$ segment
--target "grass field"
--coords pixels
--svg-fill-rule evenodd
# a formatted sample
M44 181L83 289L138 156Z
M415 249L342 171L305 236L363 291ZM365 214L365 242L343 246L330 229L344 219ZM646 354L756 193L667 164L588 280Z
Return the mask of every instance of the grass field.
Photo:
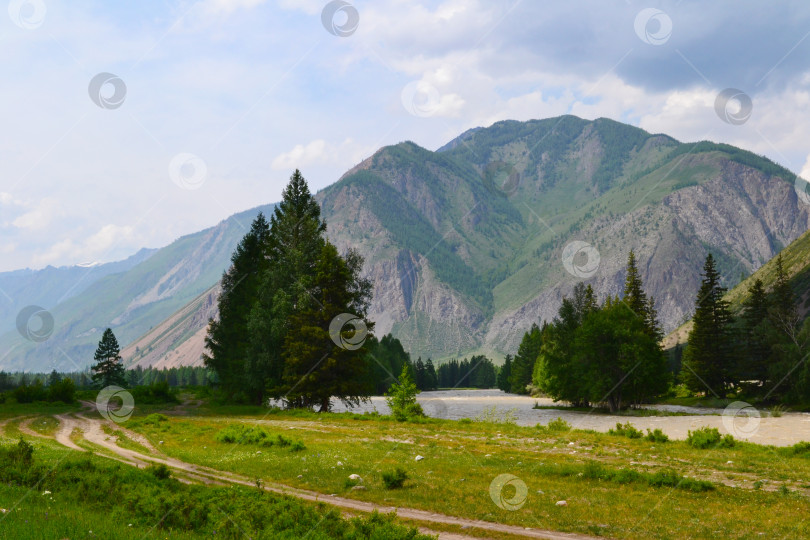
M733 448L699 450L681 441L660 443L583 431L559 431L502 424L428 419L419 423L399 423L384 417L296 412L271 412L230 406L224 410L203 408L194 416L150 423L136 416L126 426L145 434L152 442L163 441L160 449L177 459L272 482L399 507L411 507L451 515L523 526L619 538L748 537L800 537L810 535L810 523L805 522L810 490L810 449L772 448L738 442ZM217 433L235 423L258 427L304 444L305 450L294 452L282 447L216 442ZM500 474L512 474L528 486L525 504L515 512L499 508L490 497L490 484ZM385 489L381 474L402 467L410 478L401 489ZM352 491L351 473L360 475L365 489ZM508 500L515 494L508 485L502 495ZM568 503L564 508L555 504L563 499Z
M292 498L245 487L215 487L182 484L159 468L140 470L91 454L83 454L61 447L53 441L29 437L34 459L28 464L12 452L18 445L12 437L2 436L0 440L0 538L20 540L37 539L135 539L269 538L326 540L330 538L428 540L412 527L396 523L389 517L375 515L346 519L331 507L302 502Z
M555 530L615 538L794 538L810 536L807 514L810 491L810 445L776 448L737 442L732 448L693 448L684 441L651 442L646 439L567 429L563 423L534 427L482 421L429 419L401 423L380 415L331 414L204 405L181 414L156 415L158 405L139 410L123 427L139 432L169 457L239 475L266 485L279 484L399 508L409 508L527 528ZM144 510L130 504L122 509L106 500L83 500L62 487L43 497L44 488L4 482L0 486L0 508L13 510L0 517L0 537L12 530L12 538L210 538L217 529L220 537L243 537L209 516L199 527L157 524L155 508ZM125 476L124 484L104 487L137 493L149 486L145 500L168 501L185 489L204 490L192 498L242 501L248 510L233 510L250 524L257 490L244 487L219 488L155 482L146 473L104 459L110 452L82 439L79 445L98 454L89 458L98 469L86 481L92 490L101 477L129 469L135 476ZM50 436L55 430L54 415L70 409L40 406L10 411L0 408L0 423L6 422L6 443L19 436L19 415L27 418L29 428ZM45 468L88 458L43 438L25 437L36 446L36 455ZM107 427L104 433L117 437L119 446L147 454L149 450L119 430ZM432 529L495 538L514 538L505 534L446 525ZM408 476L401 488L387 488L382 476L401 468ZM329 513L310 504L295 501L306 512ZM494 480L505 473L517 479L500 486ZM231 442L248 432L254 443ZM127 500L132 497L110 492L107 498ZM276 503L278 496L268 494L266 501Z

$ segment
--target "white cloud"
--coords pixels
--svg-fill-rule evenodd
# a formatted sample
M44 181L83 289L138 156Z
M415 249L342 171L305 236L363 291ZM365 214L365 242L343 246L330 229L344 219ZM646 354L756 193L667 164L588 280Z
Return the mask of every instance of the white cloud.
M136 236L134 228L130 226L120 226L112 224L102 226L98 231L81 241L77 241L73 238L64 238L51 245L33 257L34 265L41 266L51 264L55 265L64 264L74 264L98 260L105 257L110 250L121 243L136 245L143 239Z
M321 139L314 140L307 144L297 144L289 151L276 156L271 165L274 170L289 171L317 165L332 165L337 170L341 170L339 167L348 168L358 163L377 149L372 146L360 144L348 137L341 144L333 144Z
M29 229L35 231L46 229L54 218L60 213L60 202L53 198L44 198L30 210L12 221L13 226L22 229Z

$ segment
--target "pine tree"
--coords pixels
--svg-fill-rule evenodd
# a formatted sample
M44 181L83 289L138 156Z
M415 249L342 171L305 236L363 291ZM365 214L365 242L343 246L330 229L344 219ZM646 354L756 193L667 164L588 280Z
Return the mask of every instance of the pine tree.
M506 355L505 360L498 373L497 380L497 387L504 392L511 393L511 380L512 355Z
M534 323L531 328L524 336L519 346L518 351L513 360L511 368L511 392L518 394L528 394L527 386L532 382L532 377L536 360L537 360L542 344L542 338L540 328Z
M93 373L92 378L94 385L98 388L104 388L111 385L121 386L122 387L126 386L126 376L122 358L120 355L120 347L114 334L109 327L104 332L94 356L95 363L91 368Z
M745 345L738 368L737 379L741 381L754 381L757 387L761 387L768 378L768 358L770 354L770 346L768 341L769 325L768 315L769 309L769 301L762 280L757 278L748 290L748 296L743 303L743 312L741 317L742 329L742 335Z
M784 334L787 339L796 344L801 321L796 304L796 297L784 268L782 254L779 253L776 263L776 278L773 291L773 303L769 310L769 317L772 323L778 330Z
M644 291L641 277L637 265L634 251L631 249L628 256L623 300L627 306L643 320L646 321L648 317L647 311L649 304L647 297Z
M222 291L218 299L218 319L209 321L208 333L205 341L208 352L203 355L205 365L217 373L222 388L229 396L244 391L249 380L245 363L248 351L248 342L245 336L250 311L255 302L260 281L267 264L265 256L269 234L269 226L263 214L259 213L252 223L250 230L240 241L231 258L231 266L224 274L221 281Z
M289 387L284 380L285 374L283 351L288 332L293 328L292 318L312 301L310 290L313 286L315 267L321 254L325 239L326 224L321 220L319 207L300 172L296 169L284 191L282 200L275 208L271 219L267 245L267 255L268 267L263 273L256 300L250 313L248 326L249 346L247 357L247 376L253 400L258 403L262 403L267 394L274 399L283 398Z
M415 374L414 381L420 391L427 389L426 384L426 372L424 363L422 361L421 357L418 357L414 368Z
M436 390L438 387L438 383L437 374L432 360L429 357L426 363L426 368L427 390Z
M325 242L313 268L312 285L307 296L301 298L290 318L290 328L286 331L282 358L284 362L283 383L285 387L285 398L288 402L306 407L317 405L321 411L329 411L331 407L330 397L335 397L347 405L357 405L371 394L369 359L365 347L349 348L335 343L336 336L330 334L330 324L339 315L348 313L357 316L352 330L344 326L343 332L351 333L358 331L358 324L372 330L373 324L365 319L371 288L370 282L359 277L363 260L357 253L350 251L343 259L331 243ZM341 333L341 337L349 339L355 336Z
M684 353L682 375L684 382L690 390L697 392L704 391L724 397L732 382L732 369L735 359L733 321L729 308L728 302L723 299L726 289L720 285L720 275L715 266L713 256L709 254L704 265L702 282L696 298L696 306L692 329L689 334L688 345Z

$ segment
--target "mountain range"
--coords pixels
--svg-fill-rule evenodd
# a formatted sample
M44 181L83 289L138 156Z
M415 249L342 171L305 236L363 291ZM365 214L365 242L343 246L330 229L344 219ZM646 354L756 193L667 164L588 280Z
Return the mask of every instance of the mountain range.
M634 248L648 293L653 296L666 332L678 327L690 317L705 255L713 252L729 288L750 275L810 228L810 207L795 193L793 173L761 156L728 145L708 142L687 143L604 118L590 121L570 116L523 122L505 121L468 131L434 152L410 142L384 147L317 194L329 236L339 249L357 248L366 260L364 271L375 287L369 315L379 335L392 332L414 356L444 359L482 353L497 360L514 351L530 324L553 318L561 300L580 280L591 284L600 297L621 292L628 250ZM182 238L122 271L106 275L50 308L56 325L52 337L41 343L26 342L13 327L0 338L0 350L8 351L0 368L33 370L62 369L89 364L101 330L110 325L126 348L123 355L129 364L165 366L198 363L208 318L216 315L217 283L236 244L258 212L270 213L270 204L238 214L209 229Z

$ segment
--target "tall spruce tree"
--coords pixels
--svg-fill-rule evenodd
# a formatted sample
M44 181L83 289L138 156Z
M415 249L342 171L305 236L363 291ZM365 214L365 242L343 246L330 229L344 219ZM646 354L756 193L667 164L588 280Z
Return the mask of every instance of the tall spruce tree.
M511 383L510 379L511 377L512 355L506 355L504 363L499 369L497 379L497 387L504 392L511 393Z
M646 321L648 317L647 312L649 304L646 294L643 289L642 280L637 265L635 252L631 249L629 253L626 269L626 274L623 299L629 308L639 316L642 320Z
M267 247L267 268L262 276L255 302L250 313L248 325L249 344L247 358L248 385L253 400L261 404L266 397L281 399L290 388L285 382L283 351L287 334L292 327L292 317L313 299L308 297L313 284L314 272L325 238L326 224L321 220L320 209L300 172L296 168L283 192L282 201L277 205L271 218Z
M104 388L111 385L126 387L126 375L122 358L120 354L120 346L114 334L109 327L104 332L96 350L94 356L95 363L91 368L93 374L92 378L94 385L98 388Z
M542 343L541 329L534 323L531 328L524 336L519 346L517 353L512 361L510 383L511 381L511 392L517 394L528 394L527 386L532 382L532 377L535 363L538 357Z
M351 340L364 325L370 331L374 325L365 318L371 291L371 283L359 277L363 260L356 252L349 252L344 259L330 242L324 242L320 255L313 269L313 285L307 296L301 298L302 304L297 305L290 318L290 327L285 336L283 356L284 364L283 381L286 387L285 399L305 407L318 406L323 413L330 410L332 396L347 405L357 405L372 393L368 352L362 347L347 347L333 341L336 336L330 335L330 325L335 318L348 312L356 317L350 328L341 330L351 335L341 336Z
M783 258L781 253L777 256L776 267L776 278L773 291L773 302L769 309L769 317L773 325L789 340L795 344L797 341L797 337L801 321L797 308L795 294L790 284L788 276L784 268Z
M231 396L247 389L249 380L245 362L248 354L248 341L245 334L251 309L254 304L262 277L268 265L266 258L267 245L270 231L269 226L263 214L259 213L252 223L250 230L241 240L231 257L231 266L223 275L221 282L222 291L218 299L218 319L209 321L208 332L205 342L207 351L203 356L205 365L216 372L222 389Z
M732 383L733 367L735 360L733 321L728 302L723 299L726 289L720 285L720 274L716 268L713 256L709 253L704 264L702 282L695 301L695 314L693 318L693 326L688 338L688 344L683 356L682 379L689 389L695 392L709 392L724 398Z
M757 278L748 290L748 296L743 303L743 312L741 316L742 336L744 343L744 349L741 353L741 360L737 367L737 379L747 386L749 392L762 388L768 378L768 359L770 355L769 335L770 331L770 322L768 318L769 302L762 280Z

